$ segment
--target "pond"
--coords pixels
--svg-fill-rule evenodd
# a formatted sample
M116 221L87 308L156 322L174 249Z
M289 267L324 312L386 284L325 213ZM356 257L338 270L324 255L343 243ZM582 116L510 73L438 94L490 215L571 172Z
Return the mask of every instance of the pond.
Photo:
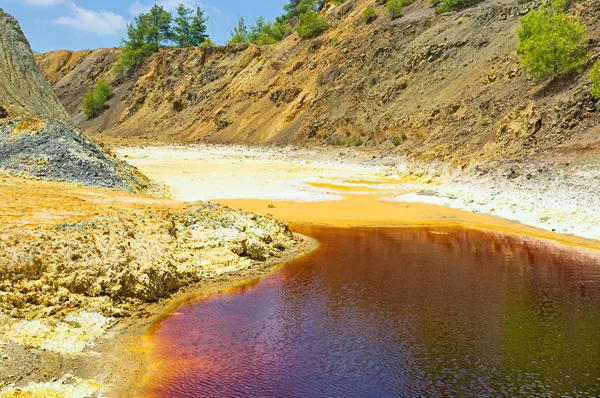
M272 275L228 293L207 297L181 307L177 314L164 320L153 336L155 351L151 355L158 370L144 390L145 397L326 397L467 396L595 396L600 390L600 261L590 253L515 235L456 228L334 228L301 226L293 230L317 238L323 245L316 252L291 262Z

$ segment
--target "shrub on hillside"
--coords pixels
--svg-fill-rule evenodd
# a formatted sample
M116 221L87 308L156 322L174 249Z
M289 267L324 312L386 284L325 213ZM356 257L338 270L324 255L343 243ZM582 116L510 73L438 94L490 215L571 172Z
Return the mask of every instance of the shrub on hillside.
M592 84L592 94L595 100L596 99L600 99L600 61L597 61L592 68L589 74L588 73L588 78Z
M217 45L216 43L209 38L207 38L201 45L201 47L216 47Z
M324 32L328 28L328 24L324 18L315 12L310 11L301 15L300 18L301 24L298 26L297 31L300 37L304 39L312 38L317 36Z
M388 0L387 2L387 6L388 16L390 20L393 20L401 16L402 7L412 4L414 0Z
M471 3L467 0L443 0L438 3L438 6L435 11L439 14L453 11L462 9L468 7Z
M540 81L549 77L554 78L574 72L580 72L585 66L588 60L588 54L586 29L584 25L580 24L576 17L564 13L564 2L559 1L549 5L545 5L536 11L532 10L521 19L521 27L518 31L517 51L519 55L519 61L522 66L535 80Z
M388 0L387 4L387 8L388 14L389 19L393 20L401 16L401 11L403 6L402 4L402 0Z
M101 112L109 107L107 101L114 96L114 93L111 85L105 80L101 79L93 90L89 89L84 98L82 109L88 118L92 118L100 114Z
M365 23L367 23L367 24L372 22L377 18L377 14L374 8L373 7L369 7L364 10L362 17Z

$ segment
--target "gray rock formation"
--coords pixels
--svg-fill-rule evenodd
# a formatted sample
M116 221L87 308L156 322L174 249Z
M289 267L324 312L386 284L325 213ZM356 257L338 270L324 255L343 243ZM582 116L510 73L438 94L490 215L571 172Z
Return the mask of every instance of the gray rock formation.
M25 37L17 21L11 16L7 14L0 8L0 119L24 113L41 114L69 120L68 114L57 98L35 62L29 43Z
M84 133L70 124L55 118L25 115L7 119L0 119L0 169L10 174L31 176L38 178L76 182L88 186L101 187L133 192L142 191L150 186L150 181L136 169L125 162L106 152Z

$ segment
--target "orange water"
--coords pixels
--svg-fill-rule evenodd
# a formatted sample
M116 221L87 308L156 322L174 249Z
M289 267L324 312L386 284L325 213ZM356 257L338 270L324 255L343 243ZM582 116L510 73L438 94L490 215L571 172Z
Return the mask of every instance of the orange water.
M595 255L534 240L494 233L455 228L357 229L301 227L296 230L320 240L323 246L315 253L295 261L256 284L185 305L176 315L165 319L153 338L155 349L151 356L158 369L145 388L144 395L155 397L369 397L422 396L594 396L600 392L600 262Z

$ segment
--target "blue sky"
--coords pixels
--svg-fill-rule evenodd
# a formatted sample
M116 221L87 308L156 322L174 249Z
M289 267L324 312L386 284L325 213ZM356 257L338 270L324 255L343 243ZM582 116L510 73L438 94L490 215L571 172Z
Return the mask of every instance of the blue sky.
M247 23L252 22L261 15L271 20L283 13L283 6L288 0L266 0L258 1L236 0L76 0L0 0L0 8L17 18L34 51L45 52L59 49L76 50L119 46L121 39L125 34L125 24L140 12L146 11L152 4L157 3L173 11L179 2L191 6L201 6L209 16L208 31L211 38L220 45L230 38L230 33L240 17L244 17Z

